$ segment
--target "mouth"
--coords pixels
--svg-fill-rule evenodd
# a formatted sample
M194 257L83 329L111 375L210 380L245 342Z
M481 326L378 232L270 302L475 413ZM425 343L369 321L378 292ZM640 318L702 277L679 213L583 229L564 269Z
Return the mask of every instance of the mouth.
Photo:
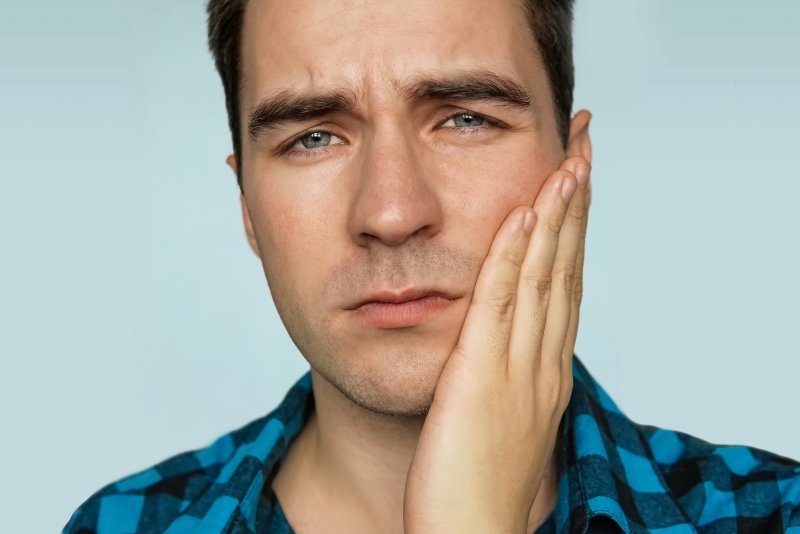
M438 290L412 288L399 292L393 292L389 291L377 293L359 301L354 306L347 308L355 314L361 322L371 327L384 329L405 328L417 325L425 322L452 305L460 297Z

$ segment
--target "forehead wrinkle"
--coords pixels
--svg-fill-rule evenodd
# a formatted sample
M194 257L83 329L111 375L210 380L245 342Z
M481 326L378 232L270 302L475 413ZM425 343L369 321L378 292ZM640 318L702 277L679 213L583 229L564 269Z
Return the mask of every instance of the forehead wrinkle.
M400 89L401 85L398 79L391 74L391 68L384 63L379 62L377 65L372 65L372 69L359 69L362 71L358 77L357 87L359 102L365 110L373 112L380 108L387 100L392 101L400 94Z

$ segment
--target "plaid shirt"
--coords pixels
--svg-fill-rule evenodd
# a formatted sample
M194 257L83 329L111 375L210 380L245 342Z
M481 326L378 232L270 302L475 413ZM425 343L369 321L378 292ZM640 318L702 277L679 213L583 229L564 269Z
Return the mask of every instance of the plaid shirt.
M696 533L800 533L800 463L751 447L714 445L684 433L637 424L628 419L575 356L573 393L559 429L558 452L561 477L556 508L536 533L644 533L673 534ZM249 533L262 532L286 534L293 532L270 485L291 441L297 436L314 406L309 372L296 382L279 406L269 414L217 440L206 448L177 455L149 469L107 486L88 499L74 514L65 528L64 533Z

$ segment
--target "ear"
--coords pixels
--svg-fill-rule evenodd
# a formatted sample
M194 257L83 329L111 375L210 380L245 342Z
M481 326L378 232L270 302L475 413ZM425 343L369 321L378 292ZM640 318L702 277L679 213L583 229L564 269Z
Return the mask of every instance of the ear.
M260 258L260 253L258 248L258 244L255 237L247 203L243 191L240 195L240 201L246 238L250 247L256 255ZM236 176L237 173L238 163L234 155L232 154L226 158L226 162L233 171Z
M588 110L582 109L571 120L569 137L566 150L566 157L580 156L587 160L591 165L592 159L592 147L589 132L589 125L592 115Z

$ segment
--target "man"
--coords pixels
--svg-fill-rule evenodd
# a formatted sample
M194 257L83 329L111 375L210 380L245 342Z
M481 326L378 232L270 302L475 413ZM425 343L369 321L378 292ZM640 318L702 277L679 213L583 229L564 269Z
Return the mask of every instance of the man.
M251 248L260 257L274 302L291 337L311 366L275 411L197 451L182 454L100 490L74 514L65 532L405 532L409 533L630 532L800 532L800 464L754 448L715 446L684 434L635 424L626 418L573 354L578 324L592 154L587 110L572 116L571 2L564 0L325 0L210 0L209 39L225 89L235 153L227 159L238 179L245 230Z

